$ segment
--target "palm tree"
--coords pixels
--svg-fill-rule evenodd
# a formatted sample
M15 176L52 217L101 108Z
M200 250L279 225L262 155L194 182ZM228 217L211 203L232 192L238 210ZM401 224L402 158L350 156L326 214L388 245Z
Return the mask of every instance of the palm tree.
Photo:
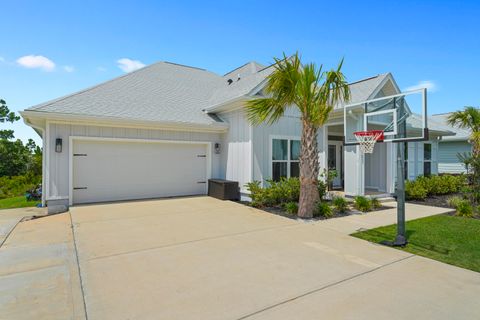
M467 106L461 111L457 111L452 113L447 119L448 124L452 126L456 126L464 129L468 129L472 132L469 139L472 146L472 155L475 157L480 156L480 109L471 106Z
M320 200L318 190L319 165L318 158L317 132L327 121L331 112L336 104L342 101L348 101L350 97L350 92L344 75L341 71L343 63L343 58L337 68L329 71L322 71L322 65L318 68L312 63L303 65L298 53L288 59L284 54L284 59L275 59L274 71L269 76L264 90L265 97L253 99L248 102L246 108L248 118L254 126L262 123L273 124L281 118L287 108L296 108L300 111L302 125L300 161L300 196L298 213L299 217L307 218L312 217L316 202Z

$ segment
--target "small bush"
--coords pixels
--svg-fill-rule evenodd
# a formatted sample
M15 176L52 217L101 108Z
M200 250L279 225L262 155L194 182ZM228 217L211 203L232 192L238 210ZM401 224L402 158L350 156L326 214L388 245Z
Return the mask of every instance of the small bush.
M448 206L453 208L457 208L457 207L459 203L460 202L464 200L460 197L458 196L455 196L448 198L447 201Z
M358 210L363 212L367 212L371 210L372 208L372 204L371 200L363 196L356 196L354 199L354 207Z
M370 199L371 203L373 209L377 209L381 208L382 205L378 198L372 198Z
M334 207L336 211L340 213L345 213L347 210L348 212L348 203L346 199L342 197L335 197L332 202Z
M472 204L467 200L462 200L458 202L456 208L456 214L457 216L466 217L472 217L474 212Z
M427 196L428 192L424 185L424 181L422 180L416 180L414 181L407 181L405 185L405 195L407 200L424 200Z
M325 218L329 218L333 217L333 211L329 204L327 202L319 201L317 204L316 209L316 213L315 211L314 216L320 216Z
M8 177L6 176L0 177L0 199L7 198L24 195L28 190L34 188L41 183L41 176L36 176L31 174L27 174L22 176L16 176Z
M327 183L325 181L321 180L319 180L317 186L320 200L324 199L325 196L327 192Z
M295 202L288 202L284 204L284 208L287 213L292 214L297 214L298 210L298 204Z

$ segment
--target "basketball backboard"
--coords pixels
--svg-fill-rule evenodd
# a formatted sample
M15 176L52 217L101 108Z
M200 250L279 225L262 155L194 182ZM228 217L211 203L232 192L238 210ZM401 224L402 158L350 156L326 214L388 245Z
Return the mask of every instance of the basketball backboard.
M353 133L361 131L382 130L384 133L383 142L398 142L419 141L428 140L427 109L427 93L425 88L389 96L381 97L365 101L349 104L344 107L344 139L345 145L357 145L358 141Z

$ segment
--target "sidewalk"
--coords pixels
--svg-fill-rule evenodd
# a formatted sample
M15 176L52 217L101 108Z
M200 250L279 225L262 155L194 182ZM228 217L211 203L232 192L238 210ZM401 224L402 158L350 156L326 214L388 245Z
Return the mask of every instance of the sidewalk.
M396 224L397 220L397 215L396 202L387 202L382 205L394 208L361 214L353 214L348 216L315 222L324 227L345 234L349 234L366 229L371 229L382 226ZM453 210L449 208L443 208L414 204L406 203L406 220L412 220L434 215L443 214Z

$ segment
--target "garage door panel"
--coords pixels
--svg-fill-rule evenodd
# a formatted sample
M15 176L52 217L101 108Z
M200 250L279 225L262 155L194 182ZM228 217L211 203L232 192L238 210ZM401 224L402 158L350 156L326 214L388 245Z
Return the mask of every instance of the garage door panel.
M74 141L74 154L83 154L87 156L73 156L73 197L74 203L79 203L122 200L161 197L185 195L206 194L206 145L197 144L157 143L96 141Z

